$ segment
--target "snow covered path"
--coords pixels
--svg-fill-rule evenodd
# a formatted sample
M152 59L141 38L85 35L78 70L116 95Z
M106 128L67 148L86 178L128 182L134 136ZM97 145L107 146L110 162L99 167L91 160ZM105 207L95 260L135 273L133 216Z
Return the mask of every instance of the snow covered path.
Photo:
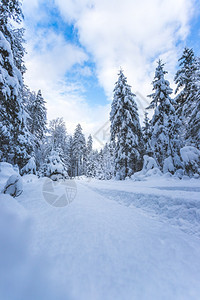
M43 179L27 184L24 193L18 198L21 203L35 219L34 232L34 237L31 247L34 253L44 253L54 269L55 280L59 281L67 294L66 299L150 299L199 299L200 291L200 239L194 235L190 235L166 223L152 217L144 211L133 206L129 207L120 204L105 197L90 189L90 183L77 181L77 196L72 203L62 208L54 208L46 202L42 195L42 189Z

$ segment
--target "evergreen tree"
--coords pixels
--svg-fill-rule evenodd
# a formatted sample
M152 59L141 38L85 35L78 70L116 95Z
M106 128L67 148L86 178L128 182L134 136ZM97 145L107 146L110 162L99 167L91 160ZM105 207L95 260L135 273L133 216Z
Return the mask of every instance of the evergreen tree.
M44 98L42 96L41 90L39 90L37 94L33 93L31 95L32 100L29 104L28 110L30 117L29 125L29 129L31 133L33 136L35 143L38 144L43 138L45 134L46 130L47 118L46 113L47 115Z
M150 121L148 117L148 113L146 110L145 115L144 122L144 126L142 128L144 144L144 148L145 154L149 155L150 157L153 154L152 151L150 143L151 135L151 130Z
M114 172L116 177L119 179L124 179L140 169L142 165L143 143L141 126L140 126L137 106L134 99L135 95L131 91L131 87L127 83L127 79L124 75L122 70L120 70L118 80L115 85L114 92L114 96L111 108L110 118L111 124L111 141L115 143L115 152L114 154L115 168Z
M74 162L73 161L73 137L70 135L69 134L68 141L68 148L69 162L69 166L68 173L70 177L73 177L74 176L73 171Z
M51 120L49 126L49 142L51 146L51 150L52 149L59 152L65 165L69 170L70 166L69 147L69 137L67 134L67 132L64 120L62 119L64 118L56 118L58 119Z
M85 175L88 177L95 177L96 171L95 169L96 167L94 159L94 152L92 148L93 146L93 140L91 134L90 134L87 141L86 152L86 163L85 167L86 165Z
M196 69L195 58L193 50L186 47L183 52L182 56L179 60L179 68L175 76L175 82L177 85L175 92L176 95L179 91L179 93L176 97L177 109L177 113L180 118L181 118L183 125L188 123L188 117L190 116L195 99L195 95L196 91L194 88L193 84L193 80L194 74Z
M62 154L60 151L62 149L58 149L56 150L52 150L50 154L47 157L44 163L40 172L41 175L44 176L48 177L54 181L68 179L69 176L68 175L66 166L62 158Z
M103 149L103 150L100 151L98 162L99 161L97 168L97 175L99 179L104 180L109 180L113 177L114 173L114 162L113 157L112 148L111 144L107 144L107 142Z
M188 145L191 145L196 147L200 149L200 58L196 58L195 63L196 64L194 77L193 78L193 82L192 87L195 92L195 104L192 109L192 111L188 119L188 124L186 134L186 141Z
M164 69L164 65L160 59L157 66L153 83L153 87L154 93L151 95L152 101L149 107L155 108L154 114L151 122L152 130L151 142L151 146L153 150L155 158L158 164L163 169L165 161L165 171L167 168L167 163L166 158L174 166L170 166L170 171L174 172L176 167L177 168L181 166L180 157L180 153L179 153L181 145L179 134L179 125L178 119L175 112L174 103L170 96L172 94L172 90L168 81L164 77L167 72Z
M85 174L86 158L86 143L85 138L82 132L82 129L80 124L78 124L75 130L73 138L73 144L72 148L73 154L73 176L78 176L83 175Z
M89 177L93 178L96 177L96 174L98 162L98 151L96 150L92 150L89 155L86 162L86 174L84 174L88 177Z
M91 134L90 134L87 141L87 155L88 155L92 152L93 140Z
M11 24L11 19L20 23L22 16L20 2L16 0L0 0L0 53L1 57L0 64L0 129L1 139L0 146L3 158L5 160L14 164L18 164L20 168L24 166L27 161L32 150L32 148L30 136L26 126L26 114L22 100L23 74L24 70L23 61L24 49L22 45L23 40L22 35L23 30L14 30Z
M104 179L103 164L103 150L101 149L98 154L97 158L96 173L96 178L100 180Z

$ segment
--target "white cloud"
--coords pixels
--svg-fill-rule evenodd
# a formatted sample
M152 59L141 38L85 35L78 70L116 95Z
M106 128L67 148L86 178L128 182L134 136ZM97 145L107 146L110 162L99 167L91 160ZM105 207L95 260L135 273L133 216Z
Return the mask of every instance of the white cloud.
M37 36L33 37L31 34L31 40L28 39L28 35L27 33L28 46L27 48L28 52L28 56L26 60L26 64L29 72L29 82L32 78L36 84L42 80L49 81L47 80L56 81L65 76L66 72L70 70L74 64L81 64L85 62L88 58L84 51L80 48L70 43L65 41L63 35L59 35L51 30L37 30Z
M177 57L177 49L176 44L178 40L184 40L189 32L188 22L193 12L193 0L142 0L108 0L84 0L80 1L68 0L55 0L61 12L67 21L74 20L80 36L80 41L93 56L96 64L99 81L110 98L113 89L113 85L116 79L116 73L120 65L124 68L130 82L133 86L133 90L140 90L140 92L146 93L150 87L149 81L153 74L152 69L152 60L157 59L159 55L167 60L169 71L174 71L175 64Z
M91 76L91 70L83 64L88 60L88 56L83 49L90 53L96 67L96 73L100 84L104 89L110 100L119 67L123 68L134 91L146 96L151 90L151 82L153 78L156 62L160 56L167 63L166 68L170 73L168 78L173 79L177 59L181 52L176 42L184 42L189 32L189 22L194 11L194 0L119 0L54 0L66 22L73 23L78 31L79 40L83 48L77 46L66 41L62 33L58 34L49 29L43 30L36 29L36 24L42 20L48 19L48 12L40 9L45 0L24 1L24 15L29 17L27 23L25 22L28 55L26 59L27 70L26 81L31 88L36 90L41 88L48 103L48 113L49 119L63 115L70 133L79 121L87 133L93 133L107 121L109 109L109 105L105 106L90 107L83 95L84 87L79 83L70 84L66 81L65 74L75 66L78 73L86 76Z

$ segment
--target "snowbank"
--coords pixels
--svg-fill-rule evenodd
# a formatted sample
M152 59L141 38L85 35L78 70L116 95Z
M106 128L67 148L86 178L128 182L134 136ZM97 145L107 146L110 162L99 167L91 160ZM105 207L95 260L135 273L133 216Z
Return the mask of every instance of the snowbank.
M145 178L150 177L154 177L163 175L162 174L162 173L158 167L158 166L154 158L150 157L146 155L144 155L143 160L144 158L143 169L141 171L134 173L131 177L131 179L135 181L139 181L146 180Z
M12 196L13 197L17 197L21 195L23 191L23 185L22 180L20 175L11 175L8 179L4 188L2 192L5 194L8 194Z
M2 190L6 183L8 179L11 175L19 175L19 174L18 170L11 165L11 164L4 162L0 162L0 190Z
M187 174L192 177L192 176L197 177L199 173L200 176L200 151L196 148L192 146L186 146L180 149L180 150L182 161L183 159L184 167L185 169Z
M0 299L5 300L28 300L43 299L54 300L67 299L60 293L59 284L52 281L52 271L49 266L49 262L42 253L37 257L33 255L30 245L31 245L33 239L32 230L32 225L34 222L26 210L18 201L7 194L0 193L0 279ZM0 163L0 183L4 185L7 178L19 176L10 164L6 163ZM18 198L20 202L20 197Z
M47 266L47 262L45 262L43 257L34 257L31 252L30 246L32 238L32 234L31 227L32 221L26 210L14 199L8 195L1 194L0 199L0 279L0 299L9 300L22 300L49 299L56 300L65 299L57 289L52 281L50 277L51 270Z
M124 184L123 190L114 190L110 186L108 190L103 188L100 190L95 186L94 190L103 196L118 202L123 205L136 208L140 208L152 216L153 214L163 221L164 220L178 227L187 233L194 234L200 237L200 202L198 198L198 201L196 195L200 190L200 186L196 180L198 187L192 187L195 180L188 177L188 184L185 186L184 180L181 186L176 186L174 178L165 179L164 176L159 180L156 179L148 181L147 179L144 183L140 182L139 188L134 189L134 183L132 183L132 193L128 187ZM187 197L183 197L183 193L190 191L190 180L191 182L191 194ZM168 186L161 185L168 180ZM149 188L153 183L153 188ZM194 196L191 196L193 191Z

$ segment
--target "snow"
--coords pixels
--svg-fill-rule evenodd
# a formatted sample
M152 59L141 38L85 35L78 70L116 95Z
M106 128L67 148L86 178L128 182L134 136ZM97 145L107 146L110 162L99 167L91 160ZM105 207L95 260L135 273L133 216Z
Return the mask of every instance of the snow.
M44 199L42 191L47 178L38 178L33 175L27 175L23 177L24 183L24 193L14 200L8 195L0 195L0 247L4 247L0 254L0 274L4 275L3 280L0 284L0 299L10 300L41 299L63 299L58 291L65 295L65 299L171 299L199 299L200 289L200 202L200 183L199 179L180 180L175 178L151 177L145 181L135 182L131 180L121 181L101 181L93 179L87 180L82 177L74 182L77 189L77 193L74 201L62 208L52 206Z
M167 157L164 161L163 166L163 173L172 172L174 172L174 166L173 161L171 156Z
M37 256L32 254L32 250L30 246L30 243L33 237L32 233L33 221L27 210L14 199L8 195L1 194L0 197L0 279L0 299L5 300L25 300L46 299L50 300L61 299L67 299L60 292L53 282L50 269L45 258L40 255Z
M4 162L0 162L0 186L3 187L6 183L8 179L11 175L18 175L19 173L14 168L11 164Z
M137 181L146 180L147 177L154 177L159 176L159 178L162 174L158 167L158 166L154 158L147 156L149 155L144 155L143 160L143 169L141 171L134 173L131 177L132 180Z
M24 174L34 174L38 173L36 171L36 165L35 158L33 157L31 157L26 165L22 168L21 173Z
M5 194L8 194L14 197L18 197L23 191L23 185L22 180L20 175L11 175L8 179L4 188L2 192Z
M194 162L199 162L200 158L200 151L196 148L192 146L186 146L180 149L181 155L181 157L184 163L187 164L191 162L191 163Z

